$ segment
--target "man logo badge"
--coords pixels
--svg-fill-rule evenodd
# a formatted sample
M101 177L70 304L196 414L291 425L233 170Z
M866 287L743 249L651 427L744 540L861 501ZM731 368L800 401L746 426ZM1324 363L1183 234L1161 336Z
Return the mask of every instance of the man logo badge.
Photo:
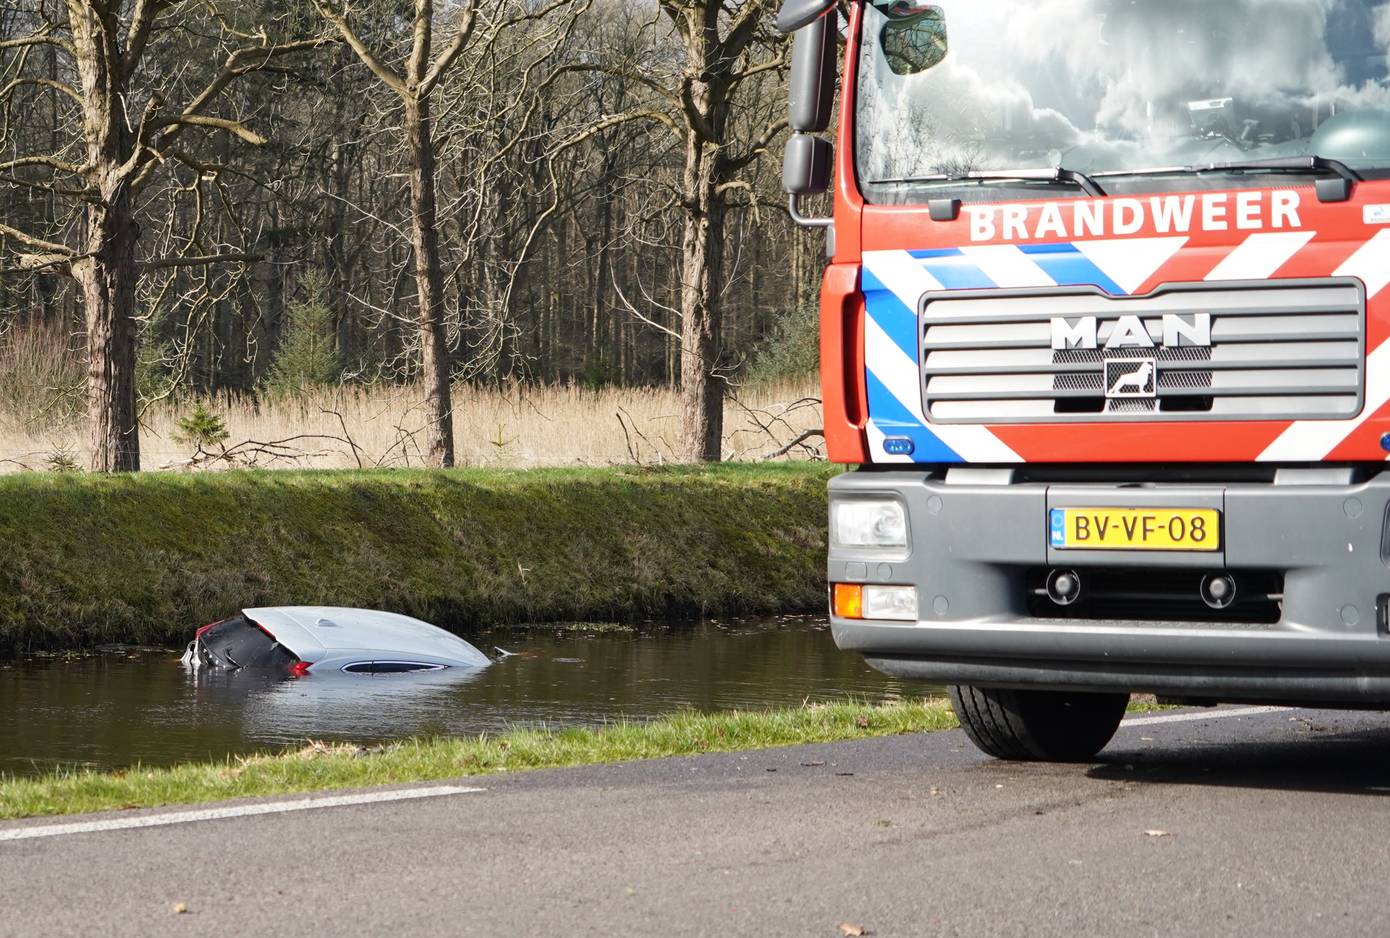
M1103 348L1107 350L1122 349L1153 349L1159 345L1144 320L1138 315L1123 315L1108 321L1103 343L1098 317L1092 315L1072 318L1061 316L1051 318L1051 346L1054 351L1066 351ZM1212 316L1208 313L1192 314L1164 314L1156 325L1155 331L1161 339L1161 346L1169 348L1186 347L1210 347L1212 343Z
M1131 359L1113 359L1105 361L1105 376L1106 398L1113 399L1155 398L1157 381L1156 359L1151 358Z

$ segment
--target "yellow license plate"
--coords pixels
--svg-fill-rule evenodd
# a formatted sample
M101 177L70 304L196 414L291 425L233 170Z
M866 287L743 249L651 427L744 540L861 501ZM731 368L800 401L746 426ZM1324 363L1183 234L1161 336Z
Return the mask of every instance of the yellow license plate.
M1218 551L1221 544L1221 512L1209 509L1146 508L1142 509L1085 508L1050 509L1049 536L1051 548L1060 549L1178 551Z

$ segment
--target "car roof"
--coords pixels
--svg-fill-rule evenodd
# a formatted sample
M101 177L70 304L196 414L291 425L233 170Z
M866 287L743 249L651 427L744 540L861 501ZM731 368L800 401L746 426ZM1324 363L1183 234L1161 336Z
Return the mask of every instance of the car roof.
M491 663L489 659L466 641L426 622L399 614L374 610L320 606L284 606L244 609L243 614L263 627L301 659L311 664L330 659L413 661L468 667L480 667Z

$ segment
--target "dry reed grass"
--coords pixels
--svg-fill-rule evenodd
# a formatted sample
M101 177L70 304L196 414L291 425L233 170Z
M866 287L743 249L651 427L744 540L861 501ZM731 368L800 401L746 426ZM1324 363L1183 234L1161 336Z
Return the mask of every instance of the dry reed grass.
M679 432L679 397L674 390L658 388L609 388L595 391L573 386L528 387L520 385L494 390L462 385L455 388L455 428L459 465L494 467L591 466L672 461ZM249 465L270 468L327 468L423 465L419 433L425 421L418 390L407 386L360 388L345 385L279 401L220 396L202 402L225 421L230 438L195 464L211 468ZM770 456L822 422L814 377L743 387L726 407L725 458L754 461ZM49 468L67 463L86 464L85 424L81 418L53 419L53 410L30 406L0 409L0 471ZM142 463L146 469L188 468L194 447L175 440L178 422L197 402L186 400L157 402L145 409L142 424ZM788 456L805 458L820 451L819 437L792 448Z

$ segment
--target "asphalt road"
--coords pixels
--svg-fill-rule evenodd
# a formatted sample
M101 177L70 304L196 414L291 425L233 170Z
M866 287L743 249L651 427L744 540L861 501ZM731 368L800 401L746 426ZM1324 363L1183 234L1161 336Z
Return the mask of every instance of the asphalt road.
M959 732L467 780L485 791L151 827L0 841L0 933L19 935L580 935L841 936L843 923L877 936L1000 935L1387 935L1390 928L1390 715L1303 710L1188 720L1168 714L1123 727L1100 763L1084 766L1004 764L978 756ZM53 822L0 823L0 835ZM169 812L124 812L121 819Z

